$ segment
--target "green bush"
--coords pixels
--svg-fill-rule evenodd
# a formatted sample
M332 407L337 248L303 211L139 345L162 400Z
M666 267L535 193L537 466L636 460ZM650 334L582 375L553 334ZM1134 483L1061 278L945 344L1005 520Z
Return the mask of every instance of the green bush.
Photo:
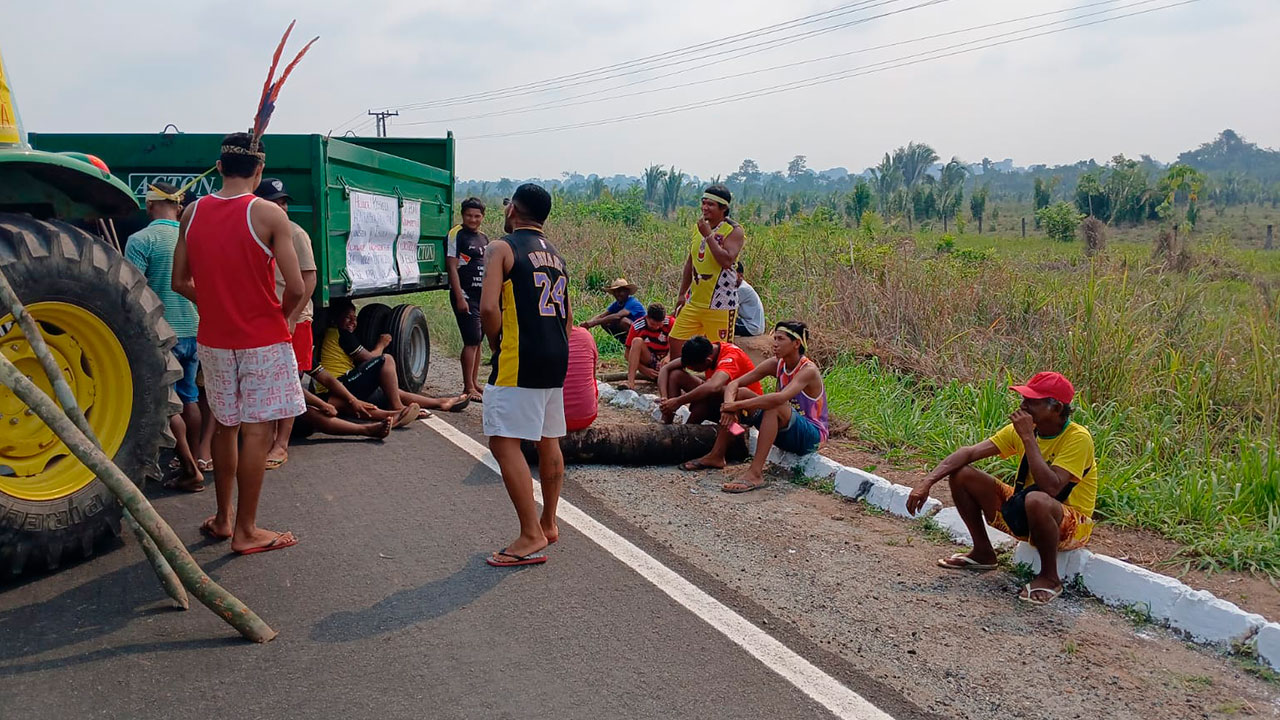
M1040 225L1051 239L1061 242L1070 242L1075 240L1078 227L1083 217L1073 206L1065 202L1060 202L1041 209L1036 212L1036 218Z

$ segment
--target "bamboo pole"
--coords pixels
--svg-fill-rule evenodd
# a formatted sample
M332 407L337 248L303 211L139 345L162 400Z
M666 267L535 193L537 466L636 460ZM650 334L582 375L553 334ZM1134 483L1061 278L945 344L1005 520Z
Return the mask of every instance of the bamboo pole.
M208 577L190 555L181 541L135 485L73 420L61 412L56 404L6 358L0 355L0 382L10 388L65 443L72 454L97 475L124 505L125 511L155 544L157 552L186 587L203 604L247 638L259 643L270 641L278 634L238 599ZM87 421L79 410L69 387L54 363L38 327L14 293L6 278L0 272L0 295L22 327L65 408L74 408L78 423L88 428ZM158 570L163 584L165 573Z
M64 412L93 445L101 446L80 408L73 392L58 368L37 324L13 291L6 278L0 275L0 300L10 308L53 388L56 397ZM126 509L124 515L123 522L140 544L167 594L183 609L189 609L190 603L185 591L176 575L152 540Z

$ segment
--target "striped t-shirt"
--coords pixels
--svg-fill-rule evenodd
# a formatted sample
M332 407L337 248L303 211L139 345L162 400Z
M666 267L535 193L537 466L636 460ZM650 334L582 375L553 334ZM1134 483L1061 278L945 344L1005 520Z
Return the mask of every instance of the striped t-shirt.
M125 249L125 258L145 275L149 286L163 303L165 320L170 324L178 338L196 337L198 331L199 317L195 304L172 290L172 269L174 250L178 238L179 222L173 220L157 219L141 230L128 237Z
M643 338L646 345L651 353L658 358L664 358L669 351L669 334L673 325L673 319L669 316L664 319L659 329L652 329L648 327L647 317L642 317L633 322L626 339L626 346L630 347L632 340L637 337Z

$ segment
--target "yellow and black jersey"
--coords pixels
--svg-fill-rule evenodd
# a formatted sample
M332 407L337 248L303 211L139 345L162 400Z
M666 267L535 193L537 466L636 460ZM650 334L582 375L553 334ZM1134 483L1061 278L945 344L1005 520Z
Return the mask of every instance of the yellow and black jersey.
M568 310L567 277L563 258L539 230L518 229L500 240L510 245L514 257L512 269L503 282L500 302L503 322L499 347L493 358L489 383L496 386L534 388L563 388L568 362L567 314Z

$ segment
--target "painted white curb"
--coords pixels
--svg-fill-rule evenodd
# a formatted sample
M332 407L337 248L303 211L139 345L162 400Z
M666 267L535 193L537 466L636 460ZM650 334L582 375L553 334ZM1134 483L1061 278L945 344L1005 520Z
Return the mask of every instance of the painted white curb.
M1280 623L1268 623L1265 617L1242 610L1237 606L1206 591L1197 591L1175 579L1111 557L1082 549L1058 553L1059 575L1064 582L1079 578L1086 590L1110 606L1137 610L1200 643L1223 647L1255 641L1259 658L1280 671ZM959 544L972 546L972 537L954 507L943 508L937 498L929 498L921 512L913 516L906 511L906 500L913 488L893 483L865 470L842 465L817 453L801 456L772 447L767 462L817 480L832 480L835 494L862 501L901 517L931 517ZM1041 564L1039 553L1030 545L988 526L986 531L994 547L1001 548L1017 543L1012 563L1029 565L1038 574ZM656 396L641 396L630 390L618 391L610 387L612 405L649 411L654 408ZM758 431L750 429L747 448L754 455L757 447ZM605 383L599 383L601 398L605 397Z
M932 518L958 544L972 547L973 543L972 535L955 507L945 507ZM988 525L985 529L992 546L998 550L1013 547L1018 541L1011 536Z
M1270 665L1274 669L1280 672L1280 623L1271 622L1261 628L1257 635L1256 648L1259 658Z

